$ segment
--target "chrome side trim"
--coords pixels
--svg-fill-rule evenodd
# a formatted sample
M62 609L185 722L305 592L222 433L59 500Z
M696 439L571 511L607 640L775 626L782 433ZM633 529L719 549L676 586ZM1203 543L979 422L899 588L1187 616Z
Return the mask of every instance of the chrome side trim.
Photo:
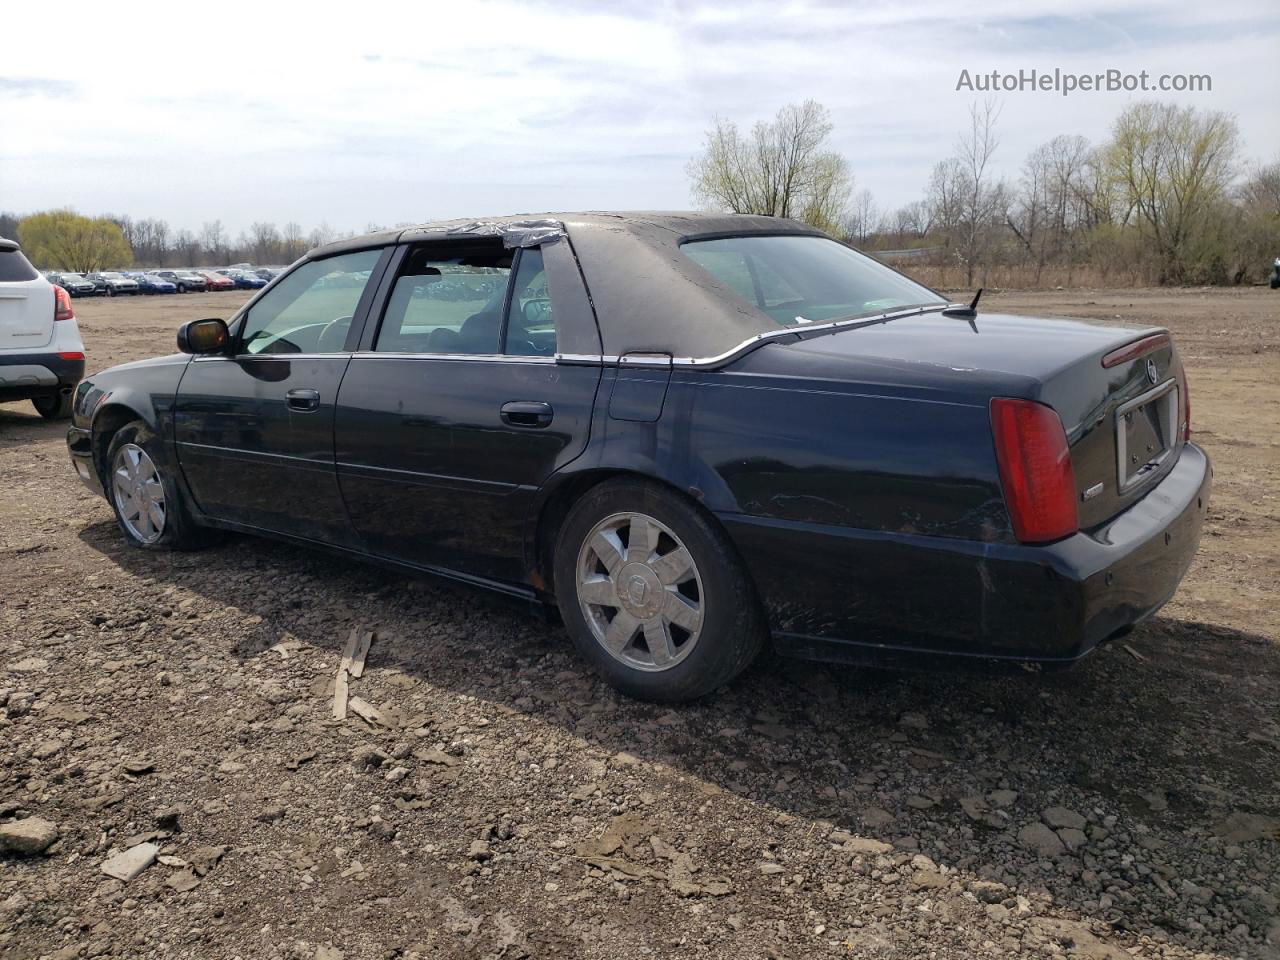
M558 359L554 356L532 356L497 354L428 353L400 352L357 351L351 355L353 359L441 360L450 361L476 361L510 363L554 364Z
M875 325L897 319L945 310L960 304L938 304L889 312L875 316L817 324L788 327L755 335L723 353L708 357L670 356L666 354L629 354L624 357L609 355L593 358L581 355L557 354L556 361L564 363L599 363L605 365L619 365L649 367L697 369L715 369L736 359L767 342L814 332L829 332Z

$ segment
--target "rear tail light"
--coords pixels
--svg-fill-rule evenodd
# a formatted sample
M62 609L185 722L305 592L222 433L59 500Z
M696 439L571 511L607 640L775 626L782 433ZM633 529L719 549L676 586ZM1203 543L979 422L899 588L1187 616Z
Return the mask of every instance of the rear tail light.
M72 352L59 352L58 355L62 360L82 360L86 358L84 352L74 351Z
M69 293L63 288L59 286L54 286L55 301L54 308L54 321L58 321L74 319L75 317Z
M1079 528L1074 477L1066 435L1060 417L1052 408L1042 404L1014 398L994 398L989 406L998 467L1005 500L1016 538L1023 543L1041 543L1059 539L1076 532Z

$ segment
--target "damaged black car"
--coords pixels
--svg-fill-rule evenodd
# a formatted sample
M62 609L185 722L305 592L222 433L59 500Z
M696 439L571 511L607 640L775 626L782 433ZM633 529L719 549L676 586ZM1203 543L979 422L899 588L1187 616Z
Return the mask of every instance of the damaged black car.
M770 640L780 653L822 660L891 662L996 661L1067 666L1151 615L1171 597L1195 553L1210 494L1211 465L1191 439L1186 371L1168 332L1003 315L961 306L800 222L748 215L595 213L432 224L341 241L312 251L230 318L193 321L178 331L179 354L111 368L80 384L67 443L79 477L109 500L125 539L141 548L192 547L211 528L262 534L486 587L556 608L580 651L608 681L635 697L674 701L698 698L734 679Z

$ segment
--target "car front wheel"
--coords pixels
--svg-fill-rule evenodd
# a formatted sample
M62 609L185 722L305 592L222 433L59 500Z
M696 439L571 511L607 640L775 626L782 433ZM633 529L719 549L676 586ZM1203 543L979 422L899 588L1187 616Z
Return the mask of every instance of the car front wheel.
M698 699L729 682L750 664L762 646L767 631L754 588L728 539L714 521L676 493L656 483L640 480L609 481L590 490L571 510L562 527L555 555L555 590L562 617L578 649L611 684L628 695L647 700L675 702Z
M202 545L205 537L190 517L174 471L159 439L141 420L128 423L113 435L107 451L107 493L121 531L132 545L147 549L188 549Z

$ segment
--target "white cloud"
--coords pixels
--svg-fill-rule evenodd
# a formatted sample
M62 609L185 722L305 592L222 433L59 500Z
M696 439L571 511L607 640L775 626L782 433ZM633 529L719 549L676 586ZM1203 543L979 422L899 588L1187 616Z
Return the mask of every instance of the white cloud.
M1182 101L1238 114L1248 153L1259 158L1280 154L1273 98L1280 81L1280 34L1271 4L1253 0L1220 8L1186 4L1084 0L1065 13L1057 0L985 0L974 5L799 3L597 5L490 0L474 3L258 4L180 13L167 3L106 15L99 4L64 3L57 20L84 27L50 32L49 13L29 3L5 12L7 40L0 68L0 208L20 211L59 205L160 217L191 228L217 216L237 229L256 219L362 227L367 223L557 208L688 207L684 164L715 114L750 124L789 102L814 97L832 108L838 146L848 155L860 181L888 207L917 198L932 164L949 151L971 97L954 91L958 73L1029 68L1092 72L1109 68L1212 74L1213 93L1182 96ZM1129 95L1017 93L1004 96L999 165L1012 176L1029 148L1063 131L1099 138Z

